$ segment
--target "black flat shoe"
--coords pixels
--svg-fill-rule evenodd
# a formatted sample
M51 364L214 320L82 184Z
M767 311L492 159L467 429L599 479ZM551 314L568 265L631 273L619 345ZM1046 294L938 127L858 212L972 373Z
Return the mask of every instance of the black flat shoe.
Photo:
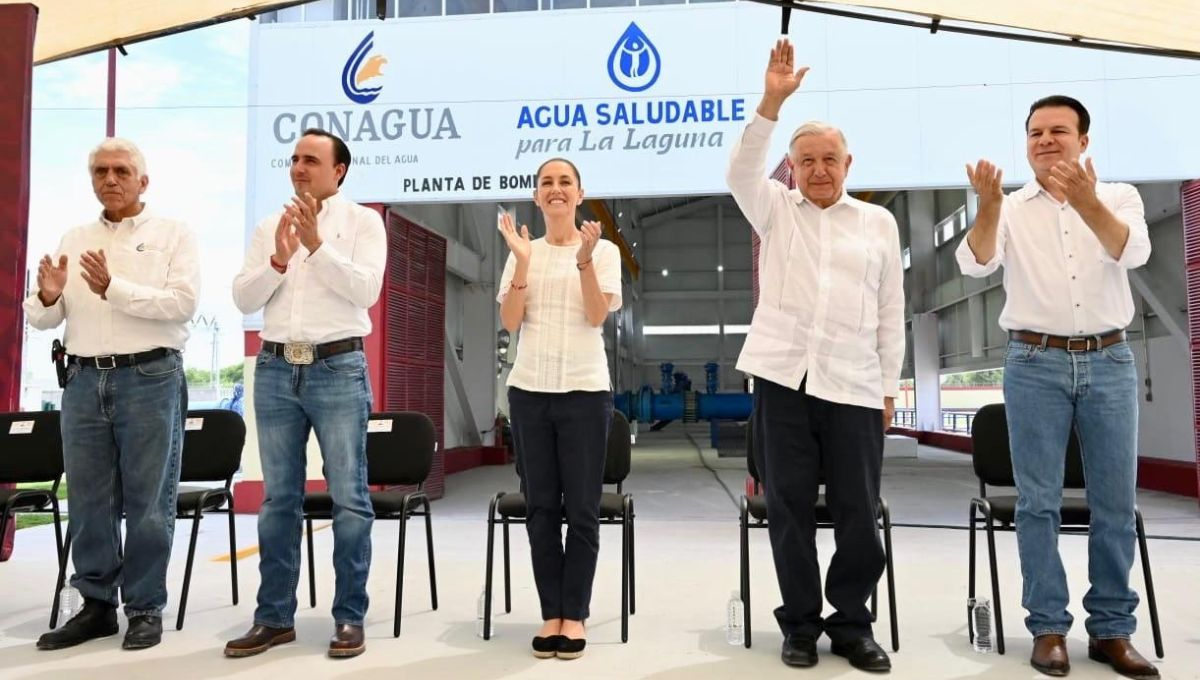
M548 637L535 636L532 641L532 652L534 657L541 659L553 658L556 654L560 645L560 641L567 639L561 635L546 636Z
M560 659L567 660L577 659L583 655L586 644L586 639L572 639L565 636L558 636L559 640L556 656Z

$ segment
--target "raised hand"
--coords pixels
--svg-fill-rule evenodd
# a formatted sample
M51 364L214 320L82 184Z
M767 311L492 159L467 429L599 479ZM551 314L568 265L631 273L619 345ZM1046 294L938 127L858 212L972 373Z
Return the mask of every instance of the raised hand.
M102 299L106 299L105 294L111 281L111 277L108 270L106 258L103 249L96 251L87 251L81 255L80 264L83 270L80 275L93 293L99 295Z
M280 267L286 267L300 246L300 241L292 222L292 217L285 208L275 229L275 252L271 259Z
M576 254L577 259L577 263L582 264L591 260L593 251L600 238L602 229L600 223L595 221L584 221L580 229L581 242Z
M809 67L803 66L796 70L794 66L794 48L788 39L777 40L775 47L771 51L770 58L765 76L765 86L764 97L781 103L798 89Z
M1097 200L1096 191L1097 176L1094 169L1091 158L1087 158L1086 166L1080 164L1077 160L1072 162L1060 161L1051 168L1049 182L1056 188L1063 193L1068 203L1078 210Z
M507 212L503 212L499 220L498 228L519 264L527 264L531 254L531 242L527 225L522 225L519 233L516 229L512 216Z
M981 159L974 167L969 164L966 165L966 171L970 182L979 199L981 207L998 206L1003 199L1002 182L1002 170L988 161Z
M40 299L45 307L55 304L65 288L68 271L68 259L66 255L60 255L57 266L49 256L45 254L39 262L37 277L38 293Z

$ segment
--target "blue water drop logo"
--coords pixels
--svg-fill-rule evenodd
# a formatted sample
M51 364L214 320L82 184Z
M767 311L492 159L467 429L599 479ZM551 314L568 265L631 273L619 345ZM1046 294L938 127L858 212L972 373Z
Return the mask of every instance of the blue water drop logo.
M382 66L387 63L387 59L381 55L368 56L374 46L374 31L368 33L350 55L344 65L341 76L341 83L345 94L352 101L359 104L370 104L381 94L382 86L374 87L362 87L363 83L382 77Z
M614 84L627 91L640 92L652 87L660 75L661 61L657 49L642 30L632 21L614 47L608 59L608 73Z

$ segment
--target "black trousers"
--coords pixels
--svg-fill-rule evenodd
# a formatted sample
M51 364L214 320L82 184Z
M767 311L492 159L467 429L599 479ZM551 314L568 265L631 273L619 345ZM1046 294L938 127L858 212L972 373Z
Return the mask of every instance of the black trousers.
M774 611L782 632L816 639L824 631L834 642L848 642L872 634L872 617L866 603L886 564L876 525L883 443L882 410L835 403L806 395L804 383L795 391L763 379L756 379L753 421L755 449L753 455L765 487L771 544L783 605ZM835 551L827 573L825 596L836 612L822 620L821 578L815 542L816 519L814 510L822 481L825 485L826 501L834 523Z
M599 547L599 511L608 434L612 416L613 400L610 392L542 393L510 388L508 395L517 463L527 504L526 526L530 544L533 570L544 620L559 618L584 621L589 615L589 606ZM564 516L568 529L564 548L561 528Z

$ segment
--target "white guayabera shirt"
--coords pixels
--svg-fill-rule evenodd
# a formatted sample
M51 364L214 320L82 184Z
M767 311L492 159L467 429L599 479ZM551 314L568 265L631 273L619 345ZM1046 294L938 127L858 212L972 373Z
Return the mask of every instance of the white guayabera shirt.
M882 409L884 397L897 397L905 342L903 276L898 227L893 215L882 207L854 199L844 192L835 204L824 210L766 174L766 155L775 123L756 114L734 147L727 176L732 195L762 241L759 260L759 300L736 369L796 390L807 376L806 394L832 402Z

